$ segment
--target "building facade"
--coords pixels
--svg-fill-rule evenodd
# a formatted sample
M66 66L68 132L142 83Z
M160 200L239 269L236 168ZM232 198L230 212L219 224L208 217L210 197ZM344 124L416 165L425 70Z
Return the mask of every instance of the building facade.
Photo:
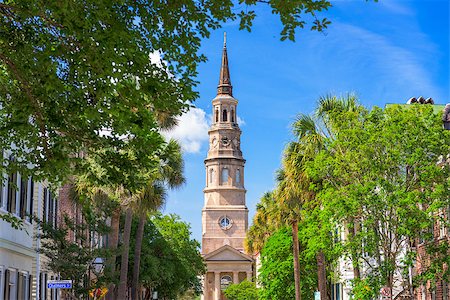
M46 183L34 181L32 177L23 177L18 171L10 174L5 174L0 185L0 215L9 214L23 221L22 228L15 228L8 222L0 219L0 299L9 300L15 300L19 299L56 300L58 296L56 290L47 289L46 281L57 278L45 268L45 257L39 253L40 244L39 227L31 216L35 216L56 226L58 217L58 201L52 194ZM3 154L8 161L15 159L5 150Z
M251 280L253 273L253 261L252 257L244 253L244 241L248 226L248 210L246 206L245 196L246 192L244 185L244 167L245 163L240 146L241 131L237 122L237 108L238 102L233 96L229 70L226 43L225 38L223 49L219 83L217 90L217 96L212 100L213 114L212 124L209 130L209 151L205 160L206 184L204 191L204 206L202 212L202 251L207 269L204 279L203 300L215 300L224 299L223 290L231 283L238 283L245 279Z

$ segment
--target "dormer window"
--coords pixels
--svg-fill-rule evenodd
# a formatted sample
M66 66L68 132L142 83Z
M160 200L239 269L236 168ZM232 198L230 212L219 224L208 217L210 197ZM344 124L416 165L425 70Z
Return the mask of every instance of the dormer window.
M223 114L222 118L223 122L227 122L228 121L227 114L227 110L225 109L223 110Z

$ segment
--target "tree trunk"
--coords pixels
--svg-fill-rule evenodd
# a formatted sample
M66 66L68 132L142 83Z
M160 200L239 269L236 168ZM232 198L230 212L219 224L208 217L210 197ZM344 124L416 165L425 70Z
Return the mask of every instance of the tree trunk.
M359 261L355 250L351 248L351 253L352 263L354 276L355 280L360 278L360 274ZM349 233L351 241L354 241L354 239L356 235L359 231L359 225L356 220L352 218L351 220L351 224L349 229Z
M111 278L114 278L116 262L116 250L118 246L119 234L120 222L121 208L117 207L114 211L111 217L111 230L108 236L108 247L111 251L112 255L111 256L106 263L106 268L105 272L111 276ZM115 300L115 284L111 283L108 288L108 291L105 297L105 300Z
M127 286L128 266L129 250L131 230L132 220L132 209L128 208L126 212L126 216L125 223L123 238L123 244L120 273L120 278L117 299L123 300L127 299Z
M323 300L328 300L327 288L326 271L326 265L324 253L321 249L317 254L316 257L317 262L318 282L318 286L320 294L320 299Z
M141 250L144 233L144 230L147 218L147 214L145 212L140 215L139 224L137 229L135 246L134 257L133 276L131 292L131 300L138 300L139 284L139 274L140 266Z
M292 224L293 248L294 271L295 293L295 300L301 300L300 276L299 255L299 251L298 230L298 221L293 219Z

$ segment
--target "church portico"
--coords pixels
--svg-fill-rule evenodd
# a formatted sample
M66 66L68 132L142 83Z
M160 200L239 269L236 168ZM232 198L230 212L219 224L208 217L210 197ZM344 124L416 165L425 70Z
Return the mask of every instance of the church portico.
M208 269L206 274L205 274L203 299L208 300L221 300L226 298L223 295L223 290L231 283L237 284L246 279L251 280L253 276L253 261L251 257L237 250L233 246L226 245L205 256L205 260Z
M217 96L212 100L213 122L208 132L209 136L209 149L205 162L206 179L204 193L204 206L202 212L202 251L207 271L204 277L202 300L226 300L223 291L231 284L236 284L246 279L251 280L253 276L253 258L244 253L244 241L248 227L248 212L245 199L246 190L244 186L244 170L245 160L242 155L240 141L241 131L237 122L237 109L238 101L233 97L228 62L226 44L224 44Z

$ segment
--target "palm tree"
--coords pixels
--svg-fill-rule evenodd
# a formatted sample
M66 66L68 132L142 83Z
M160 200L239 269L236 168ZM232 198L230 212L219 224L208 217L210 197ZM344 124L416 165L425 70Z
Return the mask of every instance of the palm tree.
M126 214L123 237L122 253L120 273L119 286L117 294L117 299L126 299L128 284L127 286L128 272L129 243L131 232L131 227L133 214L132 205L138 203L144 204L144 211L147 212L148 207L145 206L142 195L145 195L145 191L159 180L164 182L173 187L177 185L176 182L184 182L184 178L182 174L183 163L180 146L175 141L171 140L157 157L159 164L155 169L149 170L150 176L148 183L144 188L133 195L127 195L124 202L126 209ZM157 122L161 130L167 130L173 128L177 123L176 117L169 113L158 109L153 111ZM140 236L138 253L135 252L135 259L137 256L138 264L134 269L133 280L133 284L136 284L139 276L140 254L143 236L143 233L147 215L141 213L139 222L141 227L139 231ZM137 286L134 286L134 297L136 297ZM171 173L173 177L165 177ZM156 209L160 206L156 206L151 209ZM137 208L141 211L141 206ZM180 171L179 174L175 172ZM136 277L136 283L134 282Z
M311 180L306 174L306 167L307 163L313 160L319 152L325 149L328 141L332 140L337 132L338 124L338 117L340 113L353 112L357 112L361 110L354 95L347 95L347 97L342 97L328 96L320 98L317 110L314 117L308 115L300 114L294 122L292 127L296 140L288 144L285 150L282 163L282 169L278 174L278 192L280 204L285 206L290 213L288 217L292 227L294 248L294 277L296 288L296 300L302 297L297 295L301 293L300 286L298 252L298 222L301 217L301 212L305 204L316 206L321 204L311 201L315 199L315 194L310 188ZM318 281L321 298L323 300L328 298L326 279L326 263L323 249L319 249L316 254L316 258L318 270Z
M364 114L366 112L363 106L359 104L356 95L352 94L349 94L344 97L338 97L330 95L320 98L318 104L316 111L316 116L324 125L325 131L324 133L331 141L339 131L340 121L340 115L344 113L349 113ZM357 216L355 216L348 220L347 221L348 231L351 241L360 232L360 223ZM354 278L360 278L360 272L358 254L353 250L351 250L351 256L353 268ZM344 148L339 151L344 152Z
M167 145L162 155L159 167L155 173L154 180L147 185L137 196L140 212L139 223L136 236L136 242L135 246L133 276L131 294L131 299L137 299L137 295L139 282L139 275L141 248L144 232L144 227L147 220L147 212L157 210L165 201L167 188L172 189L181 186L185 181L183 174L184 163L181 152L181 148L177 142L172 139Z
M295 300L301 300L300 270L299 255L298 223L301 218L301 213L303 202L310 197L307 185L307 179L302 171L303 169L298 168L298 164L302 163L303 159L300 154L299 148L301 144L294 142L290 142L286 148L283 159L283 168L277 172L277 178L278 184L276 192L280 207L280 218L290 225L292 228L293 250L294 273L295 295Z
M270 191L265 193L261 198L259 202L256 207L256 212L253 218L253 223L246 235L245 244L246 252L255 254L260 253L265 243L272 233L278 229L280 222L279 217L279 207L278 207L274 196L274 192Z

